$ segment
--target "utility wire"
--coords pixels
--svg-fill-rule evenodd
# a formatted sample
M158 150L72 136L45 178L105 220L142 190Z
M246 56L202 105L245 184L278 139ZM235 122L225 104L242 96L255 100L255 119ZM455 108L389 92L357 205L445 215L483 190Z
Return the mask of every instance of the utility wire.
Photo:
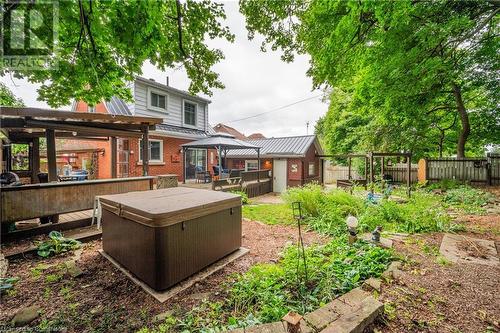
M232 123L241 121L261 116L265 114L266 114L281 110L294 105L299 104L312 99L322 96L322 94L320 94L314 96L297 101L280 107L273 109L247 117L236 119L229 121L223 122L226 123Z

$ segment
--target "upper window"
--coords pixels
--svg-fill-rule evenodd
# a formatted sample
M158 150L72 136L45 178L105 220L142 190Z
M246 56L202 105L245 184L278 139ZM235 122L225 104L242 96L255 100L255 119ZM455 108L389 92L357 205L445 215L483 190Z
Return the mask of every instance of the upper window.
M192 102L184 101L184 109L183 111L184 115L183 117L184 121L184 125L195 126L196 126L197 106L197 104Z
M150 109L159 111L164 112L167 110L168 100L168 96L164 93L158 90L152 89L153 88L148 88L148 108Z

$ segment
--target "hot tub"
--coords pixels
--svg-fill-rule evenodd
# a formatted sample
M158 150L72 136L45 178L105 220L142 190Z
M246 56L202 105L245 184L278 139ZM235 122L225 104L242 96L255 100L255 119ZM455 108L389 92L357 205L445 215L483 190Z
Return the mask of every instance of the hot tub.
M241 247L241 197L235 194L190 188L178 187L172 188L104 196L100 197L102 207L103 251L155 290L163 290L172 286L236 250Z

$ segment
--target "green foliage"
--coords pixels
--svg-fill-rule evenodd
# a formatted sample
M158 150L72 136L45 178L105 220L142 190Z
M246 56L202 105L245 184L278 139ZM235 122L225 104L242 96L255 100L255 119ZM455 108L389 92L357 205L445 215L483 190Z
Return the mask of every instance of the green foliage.
M455 152L461 156L465 147L470 154L482 154L486 144L499 143L500 131L498 103L500 99L497 72L500 60L498 53L500 42L498 8L485 1L383 1L358 1L242 0L240 10L245 16L250 39L257 33L264 35L263 48L269 45L273 50L280 49L284 51L283 60L291 61L295 53L308 53L311 58L309 72L315 87L326 86L331 88L330 107L326 116L318 123L317 130L331 153L378 150L411 150L416 158L425 155L437 155Z
M489 193L480 190L469 186L460 186L460 187L451 189L446 192L443 197L443 201L466 212L472 213L477 212L482 212L484 206L493 200L493 195Z
M456 180L448 179L442 179L444 180L426 185L425 188L429 190L434 190L438 189L444 191L446 191L452 189L458 188L464 184Z
M221 50L212 48L207 45L207 39L222 39L233 41L234 37L223 23L225 16L223 5L209 0L165 1L121 1L96 0L80 2L81 8L74 1L59 1L58 32L57 50L53 56L57 66L41 70L23 70L15 71L15 76L27 78L31 82L42 84L38 91L40 99L55 107L70 104L72 99L83 100L92 105L115 96L128 100L132 98L128 85L140 72L143 65L147 60L161 70L183 67L191 81L189 90L193 93L202 92L211 95L211 89L224 87L212 67L224 57ZM22 3L13 8L20 10L31 4ZM84 25L80 18L83 12L89 25ZM38 30L38 34L51 35L51 31L42 31ZM7 70L1 63L0 74L5 74ZM45 26L40 29L49 29Z
M0 106L17 106L19 107L24 106L22 99L18 98L16 98L14 94L11 91L4 83L0 82Z
M366 279L372 276L380 276L393 257L390 251L360 241L351 246L347 242L346 237L340 237L326 244L307 247L306 252L309 279L306 284L303 278L304 274L304 266L300 265L297 273L297 246L290 246L285 249L282 259L276 264L259 264L252 267L248 272L236 276L228 285L227 297L224 301L212 302L205 302L180 316L167 318L165 322L155 329L142 328L141 333L178 332L215 332L269 322L278 321L289 311L295 311L302 313L313 310L358 286Z
M17 277L1 277L0 280L0 293L9 292L19 280L19 278Z
M242 211L242 215L246 218L255 221L259 221L264 223L273 225L276 224L294 224L295 222L293 216L292 210L289 205L283 204L260 204L258 205L249 205L243 206Z
M244 205L250 204L248 203L250 202L247 194L245 193L247 192L237 190L233 190L229 192L242 196L241 197L242 203Z
M37 249L37 254L40 256L45 258L54 255L69 251L74 250L80 247L81 243L79 241L72 239L63 237L61 233L57 231L51 231L49 234L49 240L39 243Z

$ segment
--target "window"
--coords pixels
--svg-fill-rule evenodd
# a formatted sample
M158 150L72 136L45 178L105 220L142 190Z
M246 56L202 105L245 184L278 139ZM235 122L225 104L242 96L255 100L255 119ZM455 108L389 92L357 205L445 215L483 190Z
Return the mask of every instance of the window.
M163 162L163 141L161 140L149 140L149 161L152 162ZM142 140L139 140L139 160L142 161Z
M258 164L258 160L245 160L245 171L249 171L258 170L259 168Z
M195 126L196 126L197 106L197 104L192 102L184 101L184 108L183 113L184 125Z
M166 94L159 90L151 89L153 88L148 88L148 108L154 110L162 112L164 112L167 110L168 98Z
M308 175L311 176L315 175L315 163L313 162L309 162L308 169Z
M185 164L186 178L189 179L194 179L197 172L205 171L207 166L207 149L190 149L192 148L186 150L185 160Z

